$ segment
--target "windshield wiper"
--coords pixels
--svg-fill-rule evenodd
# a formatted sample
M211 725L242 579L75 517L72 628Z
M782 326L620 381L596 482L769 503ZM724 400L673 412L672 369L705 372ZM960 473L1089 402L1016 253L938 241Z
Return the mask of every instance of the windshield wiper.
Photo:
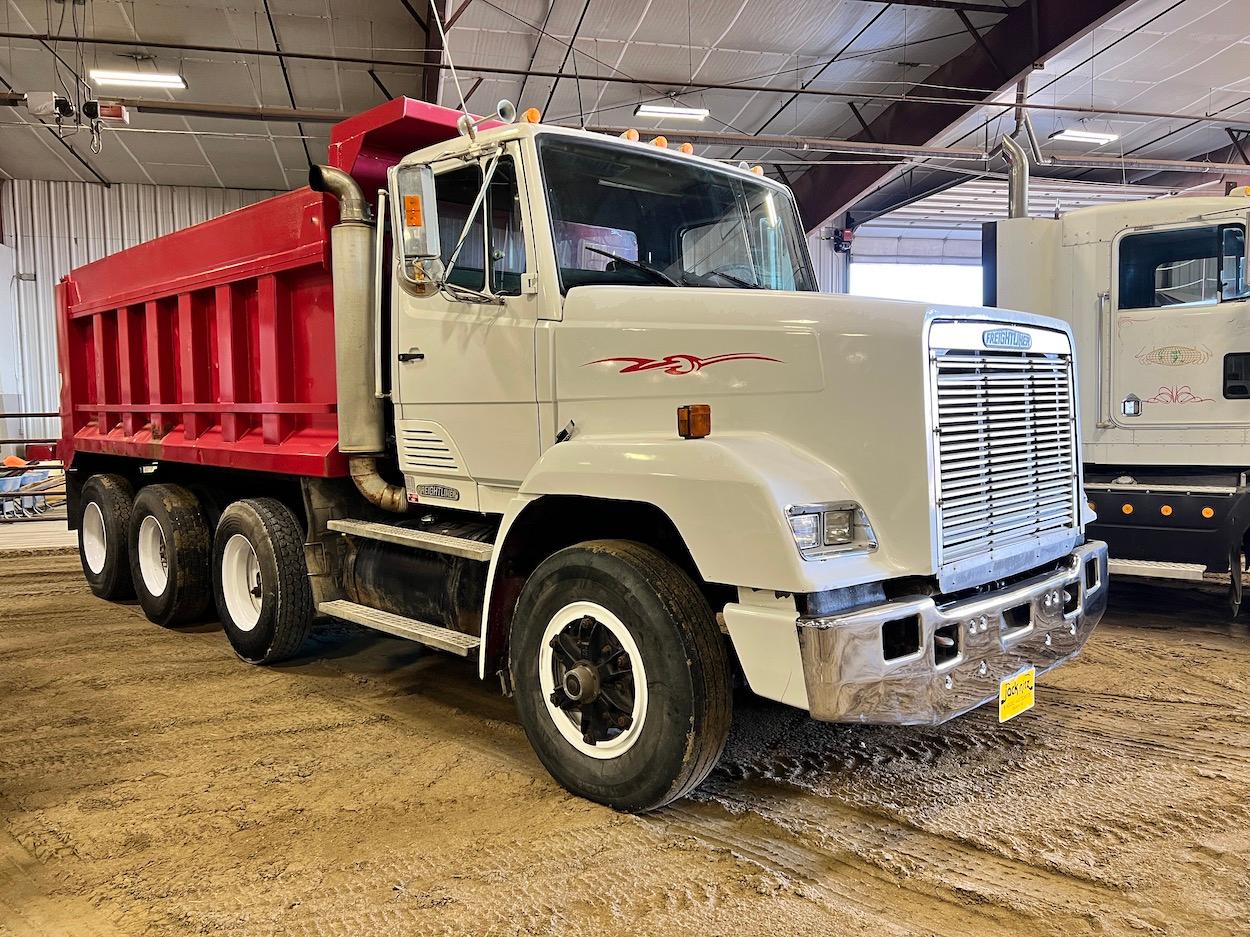
M742 288L757 289L764 289L765 287L761 284L744 280L736 276L717 269L706 272L703 276L718 276Z
M585 249L594 253L604 256L650 275L657 280L671 286L680 287L680 283L662 271L647 264L617 255L590 245L586 245Z

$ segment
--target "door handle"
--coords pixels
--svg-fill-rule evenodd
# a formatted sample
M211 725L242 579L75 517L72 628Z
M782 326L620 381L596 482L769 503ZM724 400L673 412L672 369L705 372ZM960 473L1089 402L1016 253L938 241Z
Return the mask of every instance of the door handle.
M408 362L422 360L426 359L424 353L418 351L398 353L398 360L401 362Z

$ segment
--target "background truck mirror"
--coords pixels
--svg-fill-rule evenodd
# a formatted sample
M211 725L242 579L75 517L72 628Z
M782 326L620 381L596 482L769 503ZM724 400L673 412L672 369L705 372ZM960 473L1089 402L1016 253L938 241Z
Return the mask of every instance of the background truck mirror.
M427 165L398 166L393 172L393 231L395 242L402 251L405 268L409 268L413 262L440 257L440 240L433 170Z

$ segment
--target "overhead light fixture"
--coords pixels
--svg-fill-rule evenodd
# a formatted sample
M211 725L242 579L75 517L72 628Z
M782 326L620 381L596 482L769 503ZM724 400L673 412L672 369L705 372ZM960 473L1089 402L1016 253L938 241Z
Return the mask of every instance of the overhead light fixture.
M1065 128L1050 134L1049 139L1089 143L1101 146L1119 140L1119 135L1114 133L1092 131L1075 128Z
M168 73L93 69L89 71L90 79L98 85L128 86L137 87L186 89L186 83L180 74Z
M671 118L702 121L708 117L710 113L707 108L695 108L673 105L641 104L635 108L634 115L640 117L665 118Z

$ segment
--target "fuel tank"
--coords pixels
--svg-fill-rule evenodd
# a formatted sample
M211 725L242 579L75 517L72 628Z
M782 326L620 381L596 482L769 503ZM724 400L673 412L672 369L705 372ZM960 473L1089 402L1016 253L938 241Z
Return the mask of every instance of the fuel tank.
M465 633L475 634L479 631L488 563L372 539L353 539L351 550L343 563L341 587L344 597L356 603ZM393 526L483 542L493 542L498 524L478 519L427 513L416 519L403 521Z

